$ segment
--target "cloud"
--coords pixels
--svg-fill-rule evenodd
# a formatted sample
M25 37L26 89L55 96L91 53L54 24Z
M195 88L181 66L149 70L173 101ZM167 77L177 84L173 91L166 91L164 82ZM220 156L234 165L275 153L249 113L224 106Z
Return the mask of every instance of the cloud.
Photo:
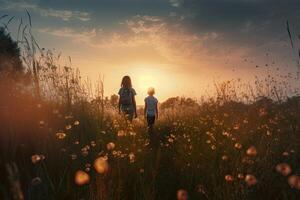
M50 34L59 37L65 37L70 39L74 42L81 42L93 48L112 49L138 49L143 48L152 49L167 60L173 63L177 62L178 63L195 62L200 58L204 60L207 60L211 58L211 53L220 55L226 53L227 49L223 48L211 47L211 44L220 39L219 33L211 32L200 35L188 31L182 24L168 21L167 19L156 16L142 15L137 15L120 23L118 27L111 30L92 28L82 30L68 27L53 29L47 28L38 30L40 32Z
M171 6L176 7L180 7L184 0L169 0L169 1L171 5Z
M66 27L62 27L64 28L53 29L49 28L42 28L37 30L41 33L43 33L48 34L59 37L63 37L72 39L73 41L82 42L88 44L96 37L96 29L85 30L81 31L77 31L77 30Z
M224 1L218 0L214 1L208 0L184 0L178 11L185 16L184 24L191 30L198 33L215 32L225 37L229 43L233 43L239 45L249 45L254 46L267 43L285 33L285 24L286 20L290 20L296 22L300 20L298 13L300 12L300 2L293 0L234 0Z
M0 9L1 10L22 11L23 13L26 9L30 11L35 12L45 17L54 17L59 18L65 21L70 21L68 20L76 19L82 21L87 21L91 20L91 18L90 13L86 12L79 11L65 10L60 10L49 8L40 7L37 3L33 2L19 1L14 1L0 0L0 1L2 5Z

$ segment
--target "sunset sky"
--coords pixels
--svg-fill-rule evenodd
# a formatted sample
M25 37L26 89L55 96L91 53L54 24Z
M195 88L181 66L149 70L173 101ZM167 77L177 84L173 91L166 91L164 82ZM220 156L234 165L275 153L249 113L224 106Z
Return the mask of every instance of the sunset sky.
M50 1L40 0L0 0L0 15L8 14L15 17L8 28L12 30L17 28L21 18L28 23L25 8L31 13L32 17L34 34L42 47L49 49L55 48L57 52L63 52L63 56L71 56L75 67L79 68L83 76L89 76L94 82L100 75L105 77L105 95L117 93L123 75L130 75L137 93L138 103L142 103L148 87L153 85L156 89L158 98L162 101L171 96L185 96L198 97L205 94L205 90L210 87L214 80L219 81L241 78L245 81L251 81L255 75L263 76L269 73L275 73L275 69L280 68L276 73L284 74L297 72L296 57L298 50L292 50L286 28L286 21L289 20L295 45L299 48L300 22L300 1L294 0L54 0Z

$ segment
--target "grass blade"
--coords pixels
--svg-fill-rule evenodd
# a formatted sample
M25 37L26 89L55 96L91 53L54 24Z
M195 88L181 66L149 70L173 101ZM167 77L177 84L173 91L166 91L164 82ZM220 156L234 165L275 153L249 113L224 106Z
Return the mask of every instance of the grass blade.
M6 14L4 16L3 14L0 18L0 20L9 16Z
M26 12L28 16L30 27L32 27L32 23L31 16L27 9L26 8Z
M294 50L294 44L292 38L292 36L290 30L289 22L287 20L287 30L291 44L291 45Z

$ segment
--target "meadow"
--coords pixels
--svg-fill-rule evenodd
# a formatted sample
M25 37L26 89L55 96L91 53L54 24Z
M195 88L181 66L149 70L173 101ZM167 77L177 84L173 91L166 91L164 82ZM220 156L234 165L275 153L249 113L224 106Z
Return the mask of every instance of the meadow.
M131 123L127 122L117 111L117 96L104 97L105 84L100 80L94 88L90 81L82 78L78 70L71 65L71 58L68 66L58 64L61 56L44 49L40 49L31 35L23 35L24 47L21 56L28 72L12 78L9 74L1 74L0 155L0 199L30 200L37 199L54 200L58 199L141 200L161 200L176 199L177 190L186 190L191 200L202 199L261 199L284 200L300 198L300 101L299 90L288 85L289 79L295 79L289 76L282 82L273 77L263 80L257 80L252 86L243 84L239 81L215 83L216 95L200 100L182 97L173 97L160 104L160 115L154 131L159 139L159 146L155 149L149 145L149 134L140 109L138 118ZM291 90L294 95L286 95Z

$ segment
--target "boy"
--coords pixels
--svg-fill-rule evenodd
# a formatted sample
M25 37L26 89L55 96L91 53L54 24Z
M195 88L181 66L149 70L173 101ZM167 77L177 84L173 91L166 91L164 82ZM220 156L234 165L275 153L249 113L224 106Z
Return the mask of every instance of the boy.
M152 87L151 86L148 90L148 97L145 98L145 103L144 114L147 121L148 127L151 131L152 129L156 119L158 118L158 108L157 103L158 105L158 100L154 97L155 91L156 90Z

